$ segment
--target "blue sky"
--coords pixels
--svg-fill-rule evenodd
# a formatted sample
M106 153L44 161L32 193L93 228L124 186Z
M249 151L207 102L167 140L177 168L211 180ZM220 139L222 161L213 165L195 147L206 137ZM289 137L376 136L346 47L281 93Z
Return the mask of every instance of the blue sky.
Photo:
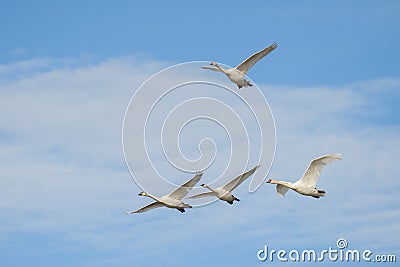
M371 249L377 254L395 254L400 259L400 244L395 235L400 229L398 163L400 145L399 141L400 37L400 4L396 1L285 1L255 1L251 3L176 2L168 3L151 2L71 1L62 5L49 1L0 3L0 129L0 213L0 262L2 266L211 266L215 265L246 266L279 265L278 262L259 262L255 254L266 245L274 249L324 249L335 245L337 238L346 238L351 249ZM273 186L264 185L254 194L247 194L248 183L238 189L237 194L242 201L232 206L219 202L183 213L163 208L128 217L123 211L136 209L150 201L136 196L141 190L133 181L125 165L121 142L122 122L130 99L140 85L153 74L170 65L190 61L215 61L234 66L251 54L276 41L280 47L249 70L248 76L257 84L269 103L276 123L276 147L275 159L268 177L292 181L300 177L311 159L329 153L343 153L343 160L326 166L317 185L328 192L325 198L317 200L288 192L285 198L278 197ZM174 174L161 157L156 160L165 173ZM226 139L220 146L222 158L226 158ZM152 172L143 167L139 173L145 177ZM169 188L155 188L156 193L168 193ZM178 181L189 179L192 175L184 172ZM203 179L208 182L213 173L210 169ZM183 151L191 155L191 145L185 145ZM194 133L188 129L189 137L182 142L186 144Z

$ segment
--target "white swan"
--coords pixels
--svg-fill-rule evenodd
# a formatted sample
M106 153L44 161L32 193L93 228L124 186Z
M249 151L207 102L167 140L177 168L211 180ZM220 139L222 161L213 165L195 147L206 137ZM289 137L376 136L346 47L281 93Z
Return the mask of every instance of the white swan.
M208 192L197 194L189 197L187 197L191 199L212 196L218 197L220 199L227 202L232 205L235 200L238 201L241 201L230 193L236 188L245 180L256 171L257 168L259 168L259 164L257 166L250 170L238 176L223 186L214 189L205 184L200 185L211 191L209 192Z
M324 166L329 163L335 160L342 160L342 154L330 154L328 155L322 156L311 161L306 171L303 175L303 177L294 183L287 182L270 179L267 180L267 183L276 184L276 190L279 195L284 196L287 191L291 189L303 195L310 196L317 198L321 197L325 195L325 191L320 190L315 187L318 179Z
M145 192L142 192L137 195L142 196L146 196L151 198L156 201L137 210L129 212L126 211L127 214L140 213L156 208L164 206L170 208L175 208L181 212L185 212L185 208L193 208L190 205L182 202L182 198L186 196L191 189L192 189L194 185L198 183L203 174L202 173L198 173L191 179L179 187L169 194L159 198Z
M253 85L244 78L247 72L252 66L271 52L278 47L277 43L273 43L273 44L266 48L252 55L236 67L235 68L225 69L222 68L214 61L210 63L213 67L208 66L204 66L201 68L221 72L223 72L233 83L237 84L238 88L246 87L250 87Z

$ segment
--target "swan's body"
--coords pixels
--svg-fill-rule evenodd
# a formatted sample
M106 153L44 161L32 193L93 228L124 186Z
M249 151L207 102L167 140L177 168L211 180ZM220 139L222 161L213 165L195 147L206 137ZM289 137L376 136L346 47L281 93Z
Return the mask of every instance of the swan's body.
M250 87L253 85L245 79L245 75L252 66L271 52L278 46L277 43L273 43L272 45L252 55L236 67L235 68L225 69L221 68L215 61L211 62L212 67L208 66L203 66L202 68L211 70L224 73L233 83L237 84L238 88L246 87Z
M309 166L301 179L300 179L294 183L287 182L270 179L267 180L267 183L276 184L276 190L279 195L284 196L287 191L291 189L302 195L311 196L315 198L321 197L325 195L325 191L316 188L316 184L322 170L325 165L335 160L341 160L342 158L341 154L329 154L315 159L310 162Z
M213 196L218 198L229 203L229 204L233 204L234 201L240 201L239 199L234 196L233 196L231 192L236 188L245 180L254 173L259 166L258 164L257 166L250 170L238 176L223 186L214 189L205 184L200 185L209 190L211 191L194 195L189 197L189 198L193 199L194 198L199 198Z
M140 213L156 208L164 206L170 208L175 208L181 212L185 212L185 208L193 208L189 204L183 203L182 200L188 193L192 189L194 185L198 183L200 179L203 174L199 173L194 176L194 177L179 187L169 194L161 197L157 197L145 192L142 192L137 195L142 196L146 196L151 198L155 200L155 201L135 211L130 212L126 212L127 214Z

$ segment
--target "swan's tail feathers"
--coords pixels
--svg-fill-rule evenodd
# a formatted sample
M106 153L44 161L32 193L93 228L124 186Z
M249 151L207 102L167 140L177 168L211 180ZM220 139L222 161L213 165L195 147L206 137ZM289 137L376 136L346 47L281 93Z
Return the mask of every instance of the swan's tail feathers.
M276 188L277 192L278 195L284 197L286 193L289 189L290 188L281 184L277 184Z
M233 199L231 201L227 201L231 206L234 202L235 201L241 202L240 201L240 199L239 199L234 196L233 195Z

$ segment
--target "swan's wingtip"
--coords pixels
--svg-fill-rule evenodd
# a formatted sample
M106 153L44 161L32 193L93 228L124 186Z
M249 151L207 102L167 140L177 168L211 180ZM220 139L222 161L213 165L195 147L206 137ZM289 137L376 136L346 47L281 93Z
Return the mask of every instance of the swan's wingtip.
M342 154L335 154L335 158L339 160L342 160L343 159Z

